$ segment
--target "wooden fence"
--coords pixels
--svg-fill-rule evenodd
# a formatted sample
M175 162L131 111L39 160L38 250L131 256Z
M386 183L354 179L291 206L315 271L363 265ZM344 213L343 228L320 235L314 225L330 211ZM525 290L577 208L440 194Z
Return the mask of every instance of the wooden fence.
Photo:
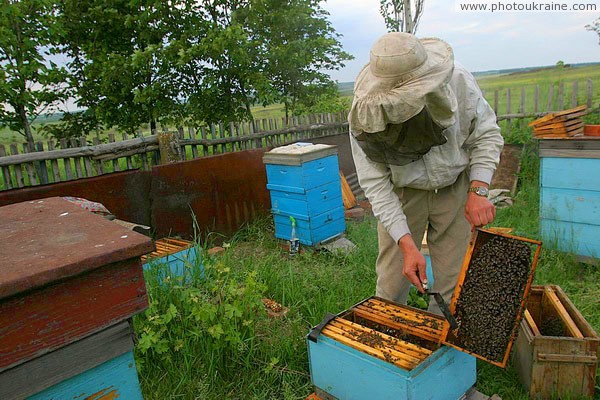
M52 140L45 143L39 142L32 149L24 143L22 146L10 145L8 151L4 145L0 145L0 190L26 187L101 175L108 173L139 168L147 170L161 162L160 136L170 132L165 127L162 132L144 136L141 132L136 138L131 138L124 134L122 141L116 141L114 133L109 134L109 143L101 143L97 137L90 143L84 138L70 140L61 140L59 146ZM330 113L291 118L286 125L284 118L280 121L271 119L257 120L252 123L235 123L210 125L196 129L191 127L185 129L181 127L172 132L175 139L168 144L175 147L180 159L184 160L250 149L277 146L302 140L339 134L347 131L346 113Z
M165 160L165 147L160 146L161 133L145 134L140 133L135 139L123 134L123 141L115 141L115 134L109 134L107 143L101 143L97 137L91 143L85 138L62 141L58 144L52 141L36 143L33 150L26 145L10 145L8 149L0 144L0 190L45 184L100 175L113 172L140 168L147 170ZM348 132L347 113L329 113L291 118L286 124L286 120L264 119L248 123L224 123L197 128L179 128L172 131L175 140L169 144L182 160L190 159L255 148L271 147L302 140ZM598 108L594 101L600 100L600 94L594 92L594 82L589 80L545 85L526 86L518 90L512 88L483 93L492 106L505 133L511 131L514 121L518 121L519 127L524 129L526 119L538 117L552 111L562 110L586 103L589 110Z

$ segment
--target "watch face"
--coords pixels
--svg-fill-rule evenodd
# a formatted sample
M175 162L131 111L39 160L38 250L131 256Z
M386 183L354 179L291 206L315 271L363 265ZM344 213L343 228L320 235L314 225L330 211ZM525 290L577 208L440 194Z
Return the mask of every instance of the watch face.
M484 187L478 187L476 193L481 196L487 196L488 194L488 189L487 189Z

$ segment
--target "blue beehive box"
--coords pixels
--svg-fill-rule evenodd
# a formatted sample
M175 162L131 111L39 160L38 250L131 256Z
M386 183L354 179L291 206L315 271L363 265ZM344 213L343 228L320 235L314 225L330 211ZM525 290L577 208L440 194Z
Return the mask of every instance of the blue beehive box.
M585 137L578 139L545 139L539 141L540 171L540 229L543 240L549 246L562 251L573 253L583 260L600 258L600 203L600 138Z
M341 400L378 399L437 399L444 400L461 398L476 382L476 357L447 346L441 346L444 324L442 317L406 306L393 303L377 297L371 297L336 316L330 315L307 336L311 378L317 394L324 398L333 398Z
M345 232L345 222L336 146L319 144L297 143L274 149L264 155L263 160L266 166L267 180L271 198L272 210L275 226L275 237L290 241L292 230L291 216L296 220L296 236L302 244L311 246L320 244Z
M159 283L166 279L179 279L182 283L190 282L195 275L202 276L204 272L201 250L192 242L180 239L164 238L155 241L156 250L143 258L143 266L146 273L151 272Z

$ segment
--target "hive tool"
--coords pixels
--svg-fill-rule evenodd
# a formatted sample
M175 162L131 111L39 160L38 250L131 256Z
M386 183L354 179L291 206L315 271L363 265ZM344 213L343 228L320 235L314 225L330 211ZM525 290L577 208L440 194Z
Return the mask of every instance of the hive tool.
M427 280L423 280L421 283L423 289L428 296L433 296L437 304L441 310L444 316L449 323L451 328L453 330L458 328L458 324L455 318L450 311L448 306L439 292L433 292L429 290Z

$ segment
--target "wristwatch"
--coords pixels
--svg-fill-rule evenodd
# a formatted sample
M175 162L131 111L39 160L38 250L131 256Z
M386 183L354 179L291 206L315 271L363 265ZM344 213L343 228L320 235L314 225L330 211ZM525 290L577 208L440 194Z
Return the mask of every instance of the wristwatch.
M480 186L478 187L470 187L468 190L468 192L472 192L478 195L483 197L487 197L489 193L489 190L485 187Z

